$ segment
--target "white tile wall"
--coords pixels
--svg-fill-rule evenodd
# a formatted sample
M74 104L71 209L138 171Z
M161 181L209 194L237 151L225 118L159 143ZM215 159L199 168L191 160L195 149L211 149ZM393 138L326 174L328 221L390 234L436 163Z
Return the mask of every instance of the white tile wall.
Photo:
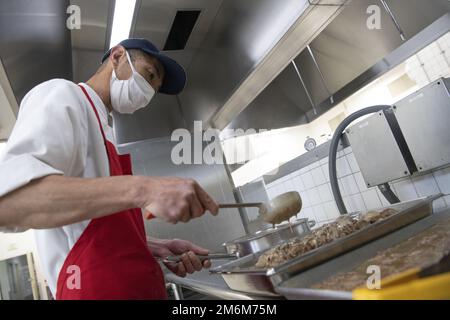
M330 184L326 183L327 184L323 184L317 187L321 200L321 201L325 203L326 202L333 201L333 197L332 195L331 188Z
M450 167L433 172L434 177L438 185L440 191L444 194L450 194ZM450 196L448 196L443 198L447 206L450 206Z
M336 163L337 177L340 178L348 175L351 174L351 169L346 158L347 157L341 157L336 160Z
M416 177L412 179L413 184L419 196L427 196L439 193L439 189L437 184L432 174L429 174L417 177Z
M351 153L346 155L346 158L352 172L356 172L360 171L360 170L355 157L353 153Z
M313 188L308 190L307 189L306 193L312 206L314 206L320 204L322 201L319 195L317 188Z
M320 165L323 165L328 164L329 160L329 159L330 158L326 157L320 160L319 161Z
M325 158L275 181L266 186L269 197L272 198L281 193L294 190L298 191L302 197L303 207L299 217L307 217L316 221L318 226L335 219L340 215L333 198L328 176L328 158ZM376 186L368 189L350 147L338 153L337 165L338 171L338 180L343 198L348 211L365 211L389 205ZM439 193L450 193L450 166L428 174L412 178L405 178L391 183L392 188L402 202L424 196ZM435 209L440 209L450 206L450 197L446 197L435 202Z
M353 153L352 152L352 147L351 146L346 148L343 150L343 151L345 155Z
M349 175L347 176L342 178L341 180L344 191L346 195L352 195L356 194L360 192L353 175Z
M306 191L302 192L304 193L300 193L300 194L302 198L302 205L304 208L311 207L312 205L309 199L308 192Z
M310 170L316 168L320 166L320 162L318 161L315 162L309 165Z
M441 192L446 194L450 194L450 167L443 169L434 172L433 174L436 181Z
M339 212L337 207L334 201L331 201L324 204L324 208L327 216L329 220L333 220L339 217Z
M321 165L321 169L325 177L326 182L329 182L330 180L329 174L329 170L328 163Z
M412 180L415 187L419 196L427 196L441 192L435 179L433 174L429 174L422 176L413 178ZM437 199L433 204L435 209L440 209L446 207L446 203L444 199Z
M315 186L314 181L312 177L311 171L310 173L309 171L301 175L301 178L303 182L306 189L310 189L314 187Z
M405 201L408 200L412 200L418 197L417 192L410 178L405 178L393 183L392 186L394 191L399 198L400 199Z
M406 61L406 69L409 76L421 87L426 85L431 82L436 80L441 77L448 77L450 74L450 32L449 32L435 42L426 47Z
M343 201L348 212L353 212L357 211L356 208L355 209L351 200L350 202L350 196L343 196Z
M382 207L382 204L380 200L376 191L376 190L371 189L373 190L368 190L361 193L364 202L367 207L368 210L380 207Z
M360 192L364 192L368 190L367 186L365 182L361 172L357 172L353 174L355 180L357 185Z
M295 190L296 188L293 182L293 178L292 176L288 178L290 179L286 181L285 180L285 185L287 189L287 191L291 190Z
M305 207L307 208L302 208L301 214L301 218L302 217L317 221L317 220L314 214L312 207Z
M322 171L322 170L320 166L311 170L311 173L314 183L316 186L321 185L327 182L325 176Z
M340 179L338 179L338 183L342 198L343 197L350 195L347 192L347 188L346 190L343 186L342 180Z
M388 206L389 204L389 203L382 194L378 188L377 187L376 191L379 198L382 204L382 206ZM401 198L399 199L404 201L404 199Z
M328 220L328 218L324 209L324 206L321 204L320 204L313 207L313 211L316 218L316 221L320 222Z
M362 195L358 193L358 194L351 195L349 198L349 201L351 204L352 211L360 211L364 212L368 210L367 209L362 197Z
M296 187L297 191L301 192L305 190L306 190L306 188L304 184L302 179L301 179L299 175L297 175L294 180L294 183Z

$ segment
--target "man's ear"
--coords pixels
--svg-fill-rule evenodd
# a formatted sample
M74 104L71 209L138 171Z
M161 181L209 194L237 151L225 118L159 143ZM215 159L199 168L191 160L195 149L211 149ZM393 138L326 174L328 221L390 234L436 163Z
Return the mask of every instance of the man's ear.
M112 63L112 64L115 69L119 65L120 61L120 60L125 54L125 48L119 44L111 49L111 53L109 58Z

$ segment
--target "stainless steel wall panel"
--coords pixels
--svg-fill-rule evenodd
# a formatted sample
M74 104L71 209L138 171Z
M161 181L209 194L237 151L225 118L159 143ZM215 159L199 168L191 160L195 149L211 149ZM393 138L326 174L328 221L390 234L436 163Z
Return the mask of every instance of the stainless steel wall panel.
M149 137L156 138L170 136L174 130L186 127L182 112L176 96L157 94L152 100L148 106L132 114L120 114L115 112L113 116L114 120L114 127L117 143L121 144L126 143L149 139Z
M79 6L81 11L81 28L72 30L71 33L72 53L73 75L74 82L83 82L87 80L94 74L101 64L101 59L104 53L108 49L109 43L109 35L112 23L113 6L114 0L70 0L71 4Z
M190 80L185 92L181 96L182 105L188 125L195 120L208 120L221 108L232 94L242 83L304 11L306 1L286 0L282 2L275 0L228 0L223 2L214 22L200 48L194 57L188 71L190 75ZM265 87L268 83L260 84Z
M18 103L30 89L40 83L53 78L61 78L72 79L72 73L70 32L66 27L66 10L69 4L69 0L43 0L37 1L19 0L0 1L0 56Z
M265 185L263 180L262 180L244 185L238 188L238 190L244 202L268 202L269 200L266 190ZM249 221L248 228L250 233L252 233L272 227L272 225L264 222L259 214L259 208L243 208L246 213Z
M333 92L334 103L329 102L329 95L307 50L302 51L295 60L307 87L317 107L317 113L315 113L295 74L289 71L290 65L238 116L232 122L229 127L260 128L275 129L300 124L305 120L310 122L361 88L400 63L448 31L450 6L450 2L443 0L424 1L420 0L397 0L388 2L396 15L407 37L407 42L403 43L395 26L390 17L384 10L380 2L368 0L359 0L350 2L334 20L312 41L310 46L324 75L327 87ZM369 30L366 23L369 16L366 11L369 5L378 4L381 10L381 29ZM294 112L293 105L302 111L301 115ZM288 106L286 101L291 101L292 105ZM272 100L277 100L279 104L274 104ZM284 84L277 87L276 82ZM269 95L274 98L268 100Z
M246 109L231 122L227 129L239 128L244 130L251 129L259 130L264 129L273 129L297 125L309 122L304 113L310 108L310 105L305 105L300 102L308 102L306 94L292 66L287 68L283 71L281 76L276 78Z
M134 174L150 176L175 176L196 179L200 184L216 201L226 203L235 202L232 188L223 165L175 165L171 159L171 150L176 143L166 138L143 141L124 145L118 149L123 153L131 153L133 158ZM193 220L187 224L181 223L174 225L169 224L157 219L146 222L147 235L162 238L179 238L189 240L215 251L223 250L222 243L239 237L245 234L241 218L237 209L226 209L220 211L219 215L215 217L209 213L198 219Z

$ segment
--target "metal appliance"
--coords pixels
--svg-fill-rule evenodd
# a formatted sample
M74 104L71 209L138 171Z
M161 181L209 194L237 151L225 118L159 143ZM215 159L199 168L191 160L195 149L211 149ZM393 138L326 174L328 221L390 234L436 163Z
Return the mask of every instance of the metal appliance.
M441 78L396 103L389 109L375 114L352 126L345 131L367 186L372 187L411 175L416 175L450 164L450 127L447 122L450 117L450 79Z
M415 93L396 103L393 108L393 112L397 120L416 166L418 172L425 172L446 165L450 163L450 128L449 124L450 114L450 78L444 79L442 78L437 80Z
M308 219L300 219L291 224L276 225L278 226L259 231L253 234L247 235L231 241L225 242L223 245L228 253L238 253L240 257L247 255L264 251L290 239L300 237L310 232L311 228L315 226L315 221L308 221Z

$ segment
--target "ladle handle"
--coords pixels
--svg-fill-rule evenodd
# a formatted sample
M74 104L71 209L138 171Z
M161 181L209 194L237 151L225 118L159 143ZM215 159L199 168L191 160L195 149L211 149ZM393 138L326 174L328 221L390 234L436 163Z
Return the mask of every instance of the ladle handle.
M250 207L260 207L264 204L262 203L236 203L232 204L219 204L219 208L233 208Z
M196 255L201 261L208 260L235 259L239 258L239 254L237 253L230 254L226 253L212 253L204 256L200 255ZM159 261L167 263L177 263L182 261L181 255L177 255L175 256L169 256L165 258L160 258Z

